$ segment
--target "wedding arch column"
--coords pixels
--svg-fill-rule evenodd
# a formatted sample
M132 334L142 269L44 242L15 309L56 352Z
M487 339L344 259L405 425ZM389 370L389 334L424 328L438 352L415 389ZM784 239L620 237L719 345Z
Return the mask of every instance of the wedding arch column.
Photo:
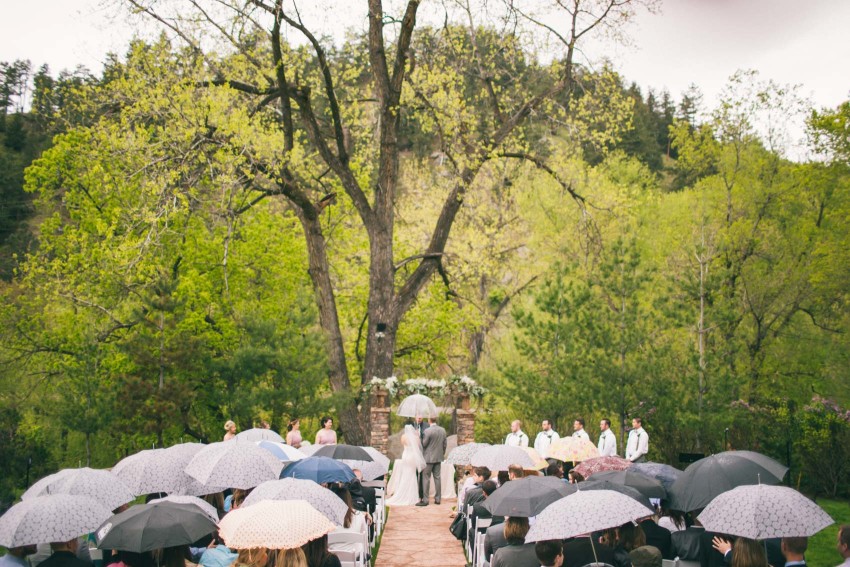
M372 394L372 404L370 418L371 432L370 445L379 451L383 454L387 454L390 429L390 409L387 402L389 392L382 388L376 388Z

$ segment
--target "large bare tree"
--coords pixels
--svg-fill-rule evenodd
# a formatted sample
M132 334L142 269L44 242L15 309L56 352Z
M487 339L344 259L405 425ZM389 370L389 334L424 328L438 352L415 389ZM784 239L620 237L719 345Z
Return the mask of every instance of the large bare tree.
M239 91L251 117L261 116L279 132L275 148L241 149L246 154L245 183L256 195L255 203L269 196L284 196L301 222L309 256L309 272L327 345L330 387L336 392L351 392L352 384L394 374L398 328L420 294L438 274L447 279L442 258L465 195L493 160L525 160L553 176L580 206L584 201L532 145L524 129L530 116L540 113L555 119L555 128L569 125L573 111L571 101L578 86L579 42L592 33L616 33L638 5L653 5L653 0L561 0L472 4L467 0L430 5L428 14L420 14L420 0L385 6L381 0L367 0L360 8L368 20L361 43L368 52L359 76L328 35L332 31L311 26L292 0L126 0L136 12L150 16L204 57L209 76L203 85ZM349 200L368 239L368 300L365 320L365 351L358 379L351 378L328 247L328 226L322 222L322 210L334 202L337 188ZM417 253L398 259L394 245L397 201L402 195L403 125L433 139L434 152L451 181L427 239ZM369 399L337 408L348 442L365 444L369 437ZM539 62L522 41L531 34L546 38L551 61ZM478 37L495 24L508 40L495 47ZM432 17L437 26L417 27L419 17ZM222 52L245 62L244 68L228 63Z

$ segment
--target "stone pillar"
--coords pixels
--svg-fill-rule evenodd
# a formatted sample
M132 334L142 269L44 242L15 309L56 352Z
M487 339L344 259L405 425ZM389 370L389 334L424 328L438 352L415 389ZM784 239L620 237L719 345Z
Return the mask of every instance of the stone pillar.
M387 405L387 399L388 393L385 389L378 388L373 392L373 396L370 419L371 431L370 445L379 451L383 454L387 454L390 425L390 409Z
M470 408L470 401L468 393L459 393L456 399L457 437L457 443L460 445L473 442L474 438L475 414Z

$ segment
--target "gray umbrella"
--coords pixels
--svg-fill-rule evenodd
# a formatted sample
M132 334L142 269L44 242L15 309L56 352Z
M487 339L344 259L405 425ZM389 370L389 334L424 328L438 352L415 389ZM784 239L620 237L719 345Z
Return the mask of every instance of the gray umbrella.
M250 506L264 500L304 500L337 525L343 525L345 516L348 512L348 508L344 501L332 491L312 481L292 478L286 478L265 482L257 486L245 500L242 506Z
M135 496L127 486L118 478L106 470L94 469L86 467L75 469L66 469L42 479L22 495L22 499L27 499L48 494L66 494L88 496L102 503L107 509L112 510L133 500Z
M669 508L686 512L704 508L717 496L738 486L761 484L778 484L782 479L750 458L734 454L737 452L726 452L704 458L688 466L669 490Z
M639 473L651 478L657 479L668 492L683 471L664 463L648 462L633 464L628 470Z
M633 499L620 493L608 490L580 490L572 494L554 502L539 514L525 539L526 543L548 540L561 540L618 526L651 515L653 512Z
M0 519L0 545L9 548L48 542L64 542L94 531L102 522L111 516L111 511L98 501L86 496L62 494L53 494L29 498L13 506Z
M707 530L755 539L790 537L806 537L811 536L834 523L833 519L816 504L792 488L782 486L750 485L735 488L716 497L697 518Z
M477 451L486 447L490 447L491 445L487 443L477 443L473 442L460 445L450 451L446 459L446 464L464 466L469 465L472 457Z
M250 442L235 442L231 441L214 443L205 447L195 455L185 468L185 472L205 486L224 486L243 489L252 488L265 481L277 479L282 468L282 463L269 452Z
M339 460L373 461L372 456L362 448L357 446L342 444L325 445L311 455L314 456L321 456Z
M595 473L587 482L611 481L611 483L618 484L634 489L648 498L657 498L662 499L667 497L667 492L659 481L648 477L642 474L633 472L631 468L620 471L606 471Z
M718 455L731 455L737 457L741 457L752 461L765 468L780 480L785 476L789 468L772 458L757 452L745 450L719 452Z
M216 523L202 510L194 504L181 504L173 502L159 502L133 506L127 510L108 519L96 531L98 547L139 553L160 548L172 547L191 543L217 530Z
M576 487L556 477L541 477L535 476L515 480L505 484L485 500L484 507L494 515L501 516L526 517L536 516L552 503L576 491Z
M595 480L595 474L593 479L578 483L577 488L581 491L596 491L601 490L618 492L636 501L645 507L652 509L653 507L648 497L640 493L636 489L606 480Z
M149 504L153 504L159 502L171 502L179 504L188 504L195 505L207 514L214 522L218 522L219 518L217 509L206 501L196 496L184 495L169 495L165 497L150 500Z

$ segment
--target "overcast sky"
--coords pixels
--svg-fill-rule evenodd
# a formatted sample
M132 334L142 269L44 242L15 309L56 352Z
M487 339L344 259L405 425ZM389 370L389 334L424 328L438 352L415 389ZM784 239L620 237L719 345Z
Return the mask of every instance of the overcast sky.
M802 84L801 93L821 106L834 106L850 96L850 0L665 0L660 15L641 14L629 30L635 44L627 48L607 46L605 52L628 81L659 90L666 87L677 100L691 82L697 84L706 95L705 102L711 107L727 78L738 69L751 68L760 71L762 77L783 84ZM5 0L0 25L0 61L29 58L35 66L48 62L53 72L83 64L98 73L106 51L123 52L132 30L123 21L112 18L116 11L114 0L111 7L104 7L103 0L38 0L31 2ZM337 0L340 6L351 7L354 0Z

